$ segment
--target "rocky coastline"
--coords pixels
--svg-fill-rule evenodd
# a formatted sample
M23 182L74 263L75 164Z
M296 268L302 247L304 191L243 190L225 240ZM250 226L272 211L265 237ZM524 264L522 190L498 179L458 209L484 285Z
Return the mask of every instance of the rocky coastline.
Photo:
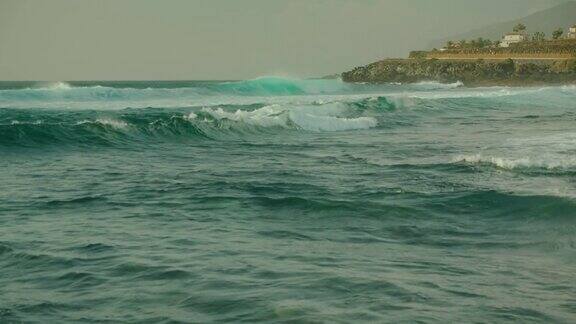
M389 83L393 82L408 83L427 81L435 81L445 83L461 82L467 86L497 86L502 85L515 86L551 84L567 84L576 83L576 59L536 59L520 60L506 59L502 60L468 59L410 59L386 59L365 66L357 67L350 71L342 73L342 80L346 82Z

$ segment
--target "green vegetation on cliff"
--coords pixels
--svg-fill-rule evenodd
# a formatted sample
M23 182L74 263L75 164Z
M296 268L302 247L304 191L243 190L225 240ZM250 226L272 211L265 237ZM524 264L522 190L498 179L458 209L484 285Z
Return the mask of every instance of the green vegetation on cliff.
M452 82L460 81L469 86L482 85L522 85L552 83L571 83L576 82L576 60L533 60L527 61L501 60L497 61L485 60L448 60L426 59L388 59L357 68L342 74L342 79L347 82L358 82L381 83L398 82L407 83L425 81Z
M536 32L545 32L550 38L553 31L560 27L573 26L576 22L576 1L568 1L551 8L536 12L526 17L486 26L468 32L456 33L447 37L443 37L428 44L428 49L444 47L447 41L454 40L458 41L464 39L476 39L480 37L496 40L500 40L503 34L514 29L518 24L522 24L526 27L525 31L529 34L533 34ZM498 8L493 9L498 10Z
M410 53L410 58L438 58L449 57L455 55L479 55L477 56L494 55L496 59L497 56L506 55L511 58L521 57L535 55L542 55L542 57L569 58L576 58L576 39L564 39L560 40L528 41L512 44L508 47L486 47L482 48L478 47L469 47L451 48L440 51L436 50L430 51L414 51Z

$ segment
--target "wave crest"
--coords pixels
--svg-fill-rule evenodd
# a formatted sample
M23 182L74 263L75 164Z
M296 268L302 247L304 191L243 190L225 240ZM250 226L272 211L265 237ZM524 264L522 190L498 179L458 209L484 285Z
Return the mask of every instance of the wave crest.
M35 87L31 89L44 90L69 90L75 88L70 84L66 82L60 81L57 81L53 82L44 82L38 83L36 87ZM29 87L27 90L31 90Z
M424 81L413 84L413 87L424 90L432 90L449 89L453 89L462 87L465 85L460 81L459 81L452 83L442 83L435 81Z
M346 111L346 106L339 104L327 104L319 106L301 106L285 107L281 105L272 105L263 107L252 111L238 110L231 112L226 111L221 108L205 108L201 111L218 120L226 119L234 121L262 127L272 127L297 128L309 131L338 131L373 128L378 125L377 120L372 117L351 117L343 116Z
M349 86L339 79L334 80L316 79L297 79L274 77L261 77L251 80L229 82L220 84L216 88L219 92L232 93L243 95L293 95L316 94L331 94L347 90Z
M124 121L115 119L105 118L99 118L93 121L91 120L84 120L76 123L77 125L88 124L95 124L116 129L124 129L130 126L129 125L129 124Z
M519 169L545 169L549 170L566 169L576 168L576 158L571 157L551 159L524 157L520 158L510 158L494 156L484 156L480 154L474 155L465 155L457 156L453 161L457 163L480 164L487 164L498 168L510 170Z
M365 115L354 107L343 103L328 103L320 105L282 105L278 104L258 107L245 106L241 109L232 110L226 106L204 108L186 112L180 110L171 112L160 109L149 110L143 109L107 114L88 112L62 116L59 112L47 113L41 117L45 120L39 124L23 115L20 120L10 117L9 123L0 123L0 145L17 146L55 143L112 144L135 140L146 141L155 138L165 138L177 136L188 138L233 139L265 133L295 130L315 132L345 131L367 129L379 126L375 117ZM15 114L20 113L14 109Z

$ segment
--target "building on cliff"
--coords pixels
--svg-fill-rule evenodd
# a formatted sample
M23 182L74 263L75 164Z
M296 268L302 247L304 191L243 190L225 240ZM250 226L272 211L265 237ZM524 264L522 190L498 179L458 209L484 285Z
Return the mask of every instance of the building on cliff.
M571 27L570 26L567 36L568 39L576 39L576 25L575 25Z
M523 41L527 40L527 34L523 32L513 32L505 34L501 42L500 43L500 47L508 48L511 44L523 42Z

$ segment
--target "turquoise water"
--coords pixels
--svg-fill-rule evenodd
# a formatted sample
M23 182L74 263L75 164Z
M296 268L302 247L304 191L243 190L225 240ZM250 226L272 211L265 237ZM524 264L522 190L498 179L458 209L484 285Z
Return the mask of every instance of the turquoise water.
M295 322L334 323L371 322L473 322L568 323L576 321L576 86L525 88L465 88L458 84L352 85L336 80L300 80L266 78L235 82L118 82L0 83L0 323L81 323Z

